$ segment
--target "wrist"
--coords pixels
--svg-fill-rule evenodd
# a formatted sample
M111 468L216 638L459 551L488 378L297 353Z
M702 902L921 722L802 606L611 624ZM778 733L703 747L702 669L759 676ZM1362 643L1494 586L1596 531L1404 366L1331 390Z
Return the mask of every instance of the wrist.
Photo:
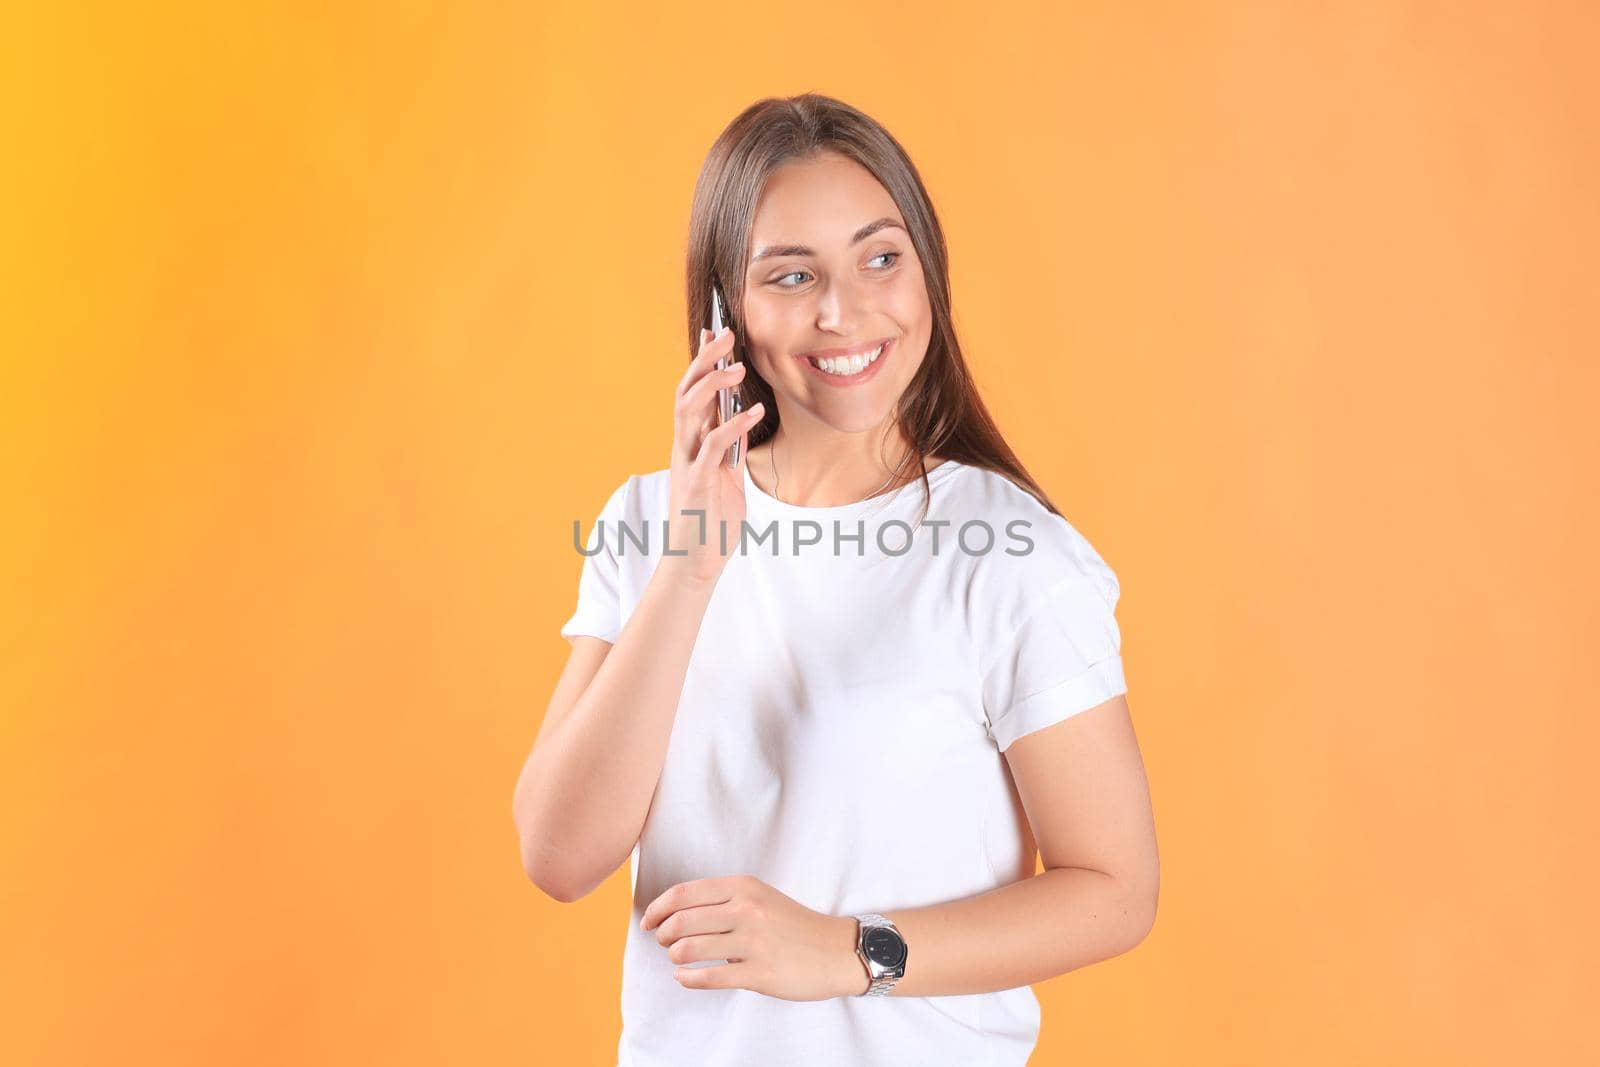
M836 916L839 931L834 956L839 962L836 988L840 990L838 997L853 997L863 995L871 984L871 977L857 950L859 942L859 924L853 915Z
M711 574L696 571L685 559L677 557L668 557L658 561L651 579L660 581L675 589L688 593L708 595L713 591L720 576L720 572Z

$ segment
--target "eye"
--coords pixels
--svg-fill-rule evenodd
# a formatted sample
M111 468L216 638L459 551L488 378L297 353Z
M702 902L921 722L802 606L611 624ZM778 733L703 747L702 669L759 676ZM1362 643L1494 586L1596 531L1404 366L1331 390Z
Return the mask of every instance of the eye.
M783 284L784 279L798 275L806 275L806 271L794 271L773 279L771 284L776 284L781 287L796 288L799 283L792 285ZM874 256L869 262L891 256L896 262L904 254L897 251L888 251ZM893 266L893 262L880 269L886 270Z

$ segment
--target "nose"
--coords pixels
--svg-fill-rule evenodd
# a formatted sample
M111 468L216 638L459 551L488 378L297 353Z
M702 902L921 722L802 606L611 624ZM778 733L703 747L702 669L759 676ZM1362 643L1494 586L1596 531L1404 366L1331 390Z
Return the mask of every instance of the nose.
M819 331L834 333L849 337L856 335L859 324L863 321L867 298L864 292L865 283L853 279L839 280L837 275L824 286L818 299L816 325Z

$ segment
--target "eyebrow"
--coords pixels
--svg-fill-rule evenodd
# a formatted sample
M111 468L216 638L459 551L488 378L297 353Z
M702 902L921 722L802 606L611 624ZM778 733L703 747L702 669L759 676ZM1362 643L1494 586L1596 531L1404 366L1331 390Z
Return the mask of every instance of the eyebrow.
M770 245L759 250L751 258L751 263L766 258L785 256L816 256L815 250L802 245ZM856 231L849 242L852 246L859 243L878 231L887 227L895 227L904 231L905 227L897 220L889 217L882 217L866 224Z

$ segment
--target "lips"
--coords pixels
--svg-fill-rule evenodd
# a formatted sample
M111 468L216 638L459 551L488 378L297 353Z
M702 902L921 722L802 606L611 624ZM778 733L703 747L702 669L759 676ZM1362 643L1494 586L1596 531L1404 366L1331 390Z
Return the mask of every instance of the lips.
M849 388L862 385L874 379L884 365L895 351L895 338L890 338L882 343L882 350L876 359L859 372L849 375L834 374L821 369L808 357L802 357L801 361L807 372L829 385L838 388ZM864 351L870 352L879 342L874 342L872 346L867 346ZM859 345L850 351L857 352L864 350Z
M868 353L879 346L888 342L891 338L883 337L864 342L852 347L842 347L813 350L799 354L799 358L808 360L813 359L826 359L851 356Z

